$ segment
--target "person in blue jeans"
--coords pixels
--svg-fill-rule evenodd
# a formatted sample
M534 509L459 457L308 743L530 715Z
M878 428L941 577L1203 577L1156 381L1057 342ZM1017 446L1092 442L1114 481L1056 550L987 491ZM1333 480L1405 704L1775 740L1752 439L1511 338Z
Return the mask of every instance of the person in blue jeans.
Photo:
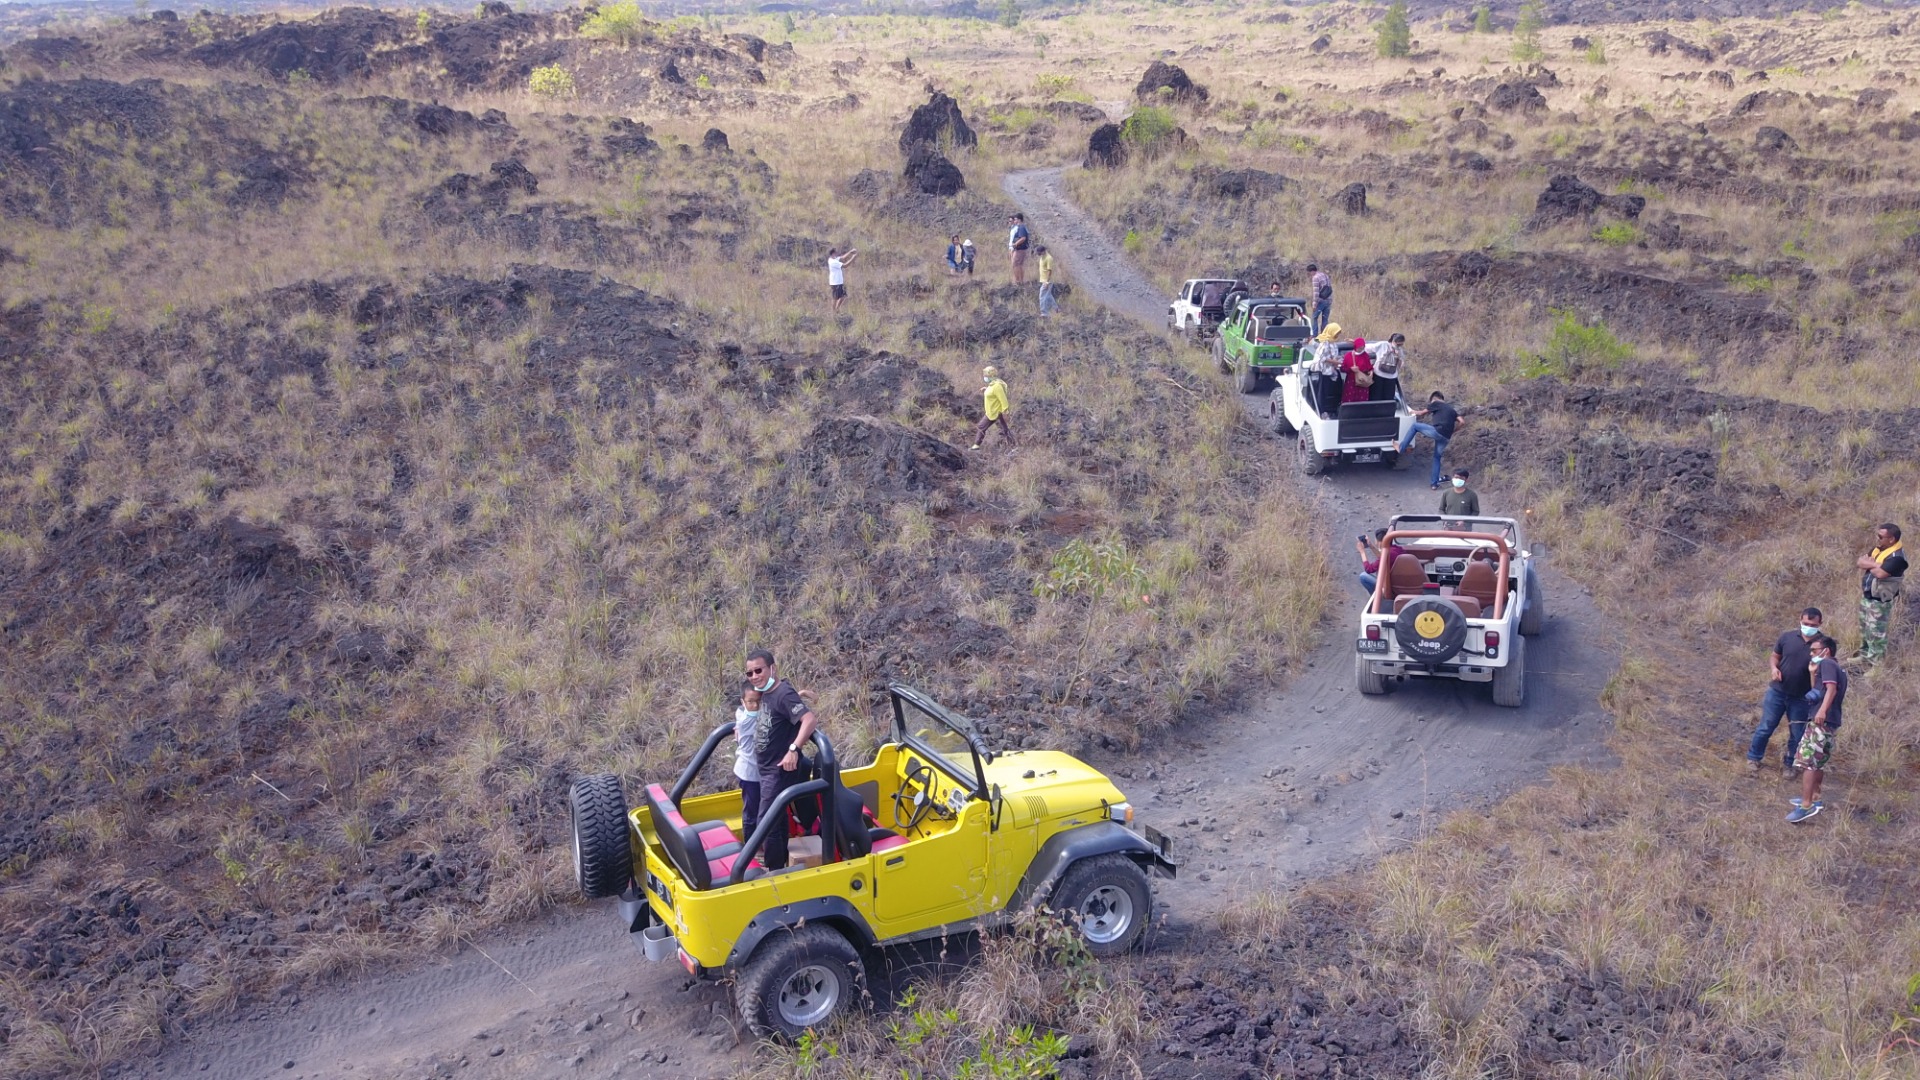
M1409 451L1415 436L1424 435L1433 440L1433 455L1429 489L1438 490L1444 475L1443 461L1446 448L1455 434L1459 421L1459 414L1456 408L1446 401L1442 392L1437 390L1431 393L1428 408L1414 411L1416 421L1397 449L1397 453L1404 454Z
M1789 732L1781 768L1783 777L1793 777L1795 755L1803 736L1809 712L1807 695L1812 685L1810 671L1810 643L1822 635L1823 615L1819 608L1809 607L1803 610L1798 627L1780 635L1770 655L1771 678L1761 704L1761 719L1753 734L1747 754L1747 768L1752 771L1761 771L1768 745L1783 716L1788 720Z

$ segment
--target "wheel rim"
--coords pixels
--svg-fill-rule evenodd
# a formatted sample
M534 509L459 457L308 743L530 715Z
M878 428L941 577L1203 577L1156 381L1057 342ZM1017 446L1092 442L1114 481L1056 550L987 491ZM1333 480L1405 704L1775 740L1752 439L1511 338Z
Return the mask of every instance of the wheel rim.
M1078 919L1082 933L1091 943L1107 944L1120 939L1129 931L1134 918L1134 904L1132 896L1124 889L1115 885L1106 885L1093 890L1078 908Z
M821 964L808 964L794 971L782 984L778 996L778 1009L783 1022L793 1027L804 1028L818 1025L834 1012L841 995L841 980L834 968Z

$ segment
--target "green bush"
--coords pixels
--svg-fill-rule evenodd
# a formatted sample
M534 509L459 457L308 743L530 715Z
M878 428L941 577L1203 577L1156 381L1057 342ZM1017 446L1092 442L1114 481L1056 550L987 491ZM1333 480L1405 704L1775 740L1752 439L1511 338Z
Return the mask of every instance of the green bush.
M1603 44L1599 40L1594 40L1589 45L1585 53L1585 59L1587 63L1595 65L1605 65L1607 60Z
M1475 33L1491 34L1493 30L1490 8L1488 5L1482 4L1474 9L1474 18L1473 29Z
M1410 29L1405 0L1393 0L1381 22L1376 27L1376 46L1380 56L1388 58L1407 57L1411 47Z
M557 64L533 68L530 76L528 90L539 97L553 99L573 97L576 91L575 82L571 72Z
M586 21L580 32L585 36L609 39L623 45L631 45L646 40L648 36L646 20L642 17L637 0L626 0L604 5Z
M1139 255L1144 249L1146 240L1135 230L1130 228L1123 239L1123 248L1128 254Z
M998 7L997 20L1003 27L1011 28L1017 26L1021 18L1020 10L1016 0L1002 0Z
M1035 77L1035 89L1036 93L1049 99L1057 99L1071 90L1075 83L1075 75L1059 73L1043 73Z
M1633 346L1620 341L1599 318L1588 324L1577 312L1567 308L1552 308L1551 313L1556 320L1550 332L1546 348L1542 353L1521 356L1521 375L1530 378L1548 376L1576 378L1595 371L1615 369L1634 355Z
M1177 129L1172 113L1165 108L1154 106L1144 106L1134 110L1122 123L1122 140L1132 146L1144 149L1157 147L1172 136Z
M1630 223L1620 222L1605 225L1595 229L1592 235L1594 239L1612 246L1626 246L1634 243L1640 238L1637 228Z

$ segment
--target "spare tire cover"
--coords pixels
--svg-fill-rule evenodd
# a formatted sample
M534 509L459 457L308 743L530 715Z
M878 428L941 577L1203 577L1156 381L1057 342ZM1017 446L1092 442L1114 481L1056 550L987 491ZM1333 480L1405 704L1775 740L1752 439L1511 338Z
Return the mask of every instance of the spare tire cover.
M1445 598L1422 598L1407 605L1398 616L1395 625L1396 638L1402 652L1416 661L1432 664L1441 663L1453 658L1463 646L1469 627L1459 608Z

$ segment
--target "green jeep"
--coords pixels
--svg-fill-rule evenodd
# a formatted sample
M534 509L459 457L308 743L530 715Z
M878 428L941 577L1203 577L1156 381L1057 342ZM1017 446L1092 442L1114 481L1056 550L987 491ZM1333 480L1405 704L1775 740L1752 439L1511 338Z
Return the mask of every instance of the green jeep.
M1308 301L1300 298L1270 297L1248 297L1240 300L1219 328L1213 344L1214 357L1222 372L1235 374L1238 389L1243 393L1256 393L1263 375L1275 375L1292 365L1312 336Z

